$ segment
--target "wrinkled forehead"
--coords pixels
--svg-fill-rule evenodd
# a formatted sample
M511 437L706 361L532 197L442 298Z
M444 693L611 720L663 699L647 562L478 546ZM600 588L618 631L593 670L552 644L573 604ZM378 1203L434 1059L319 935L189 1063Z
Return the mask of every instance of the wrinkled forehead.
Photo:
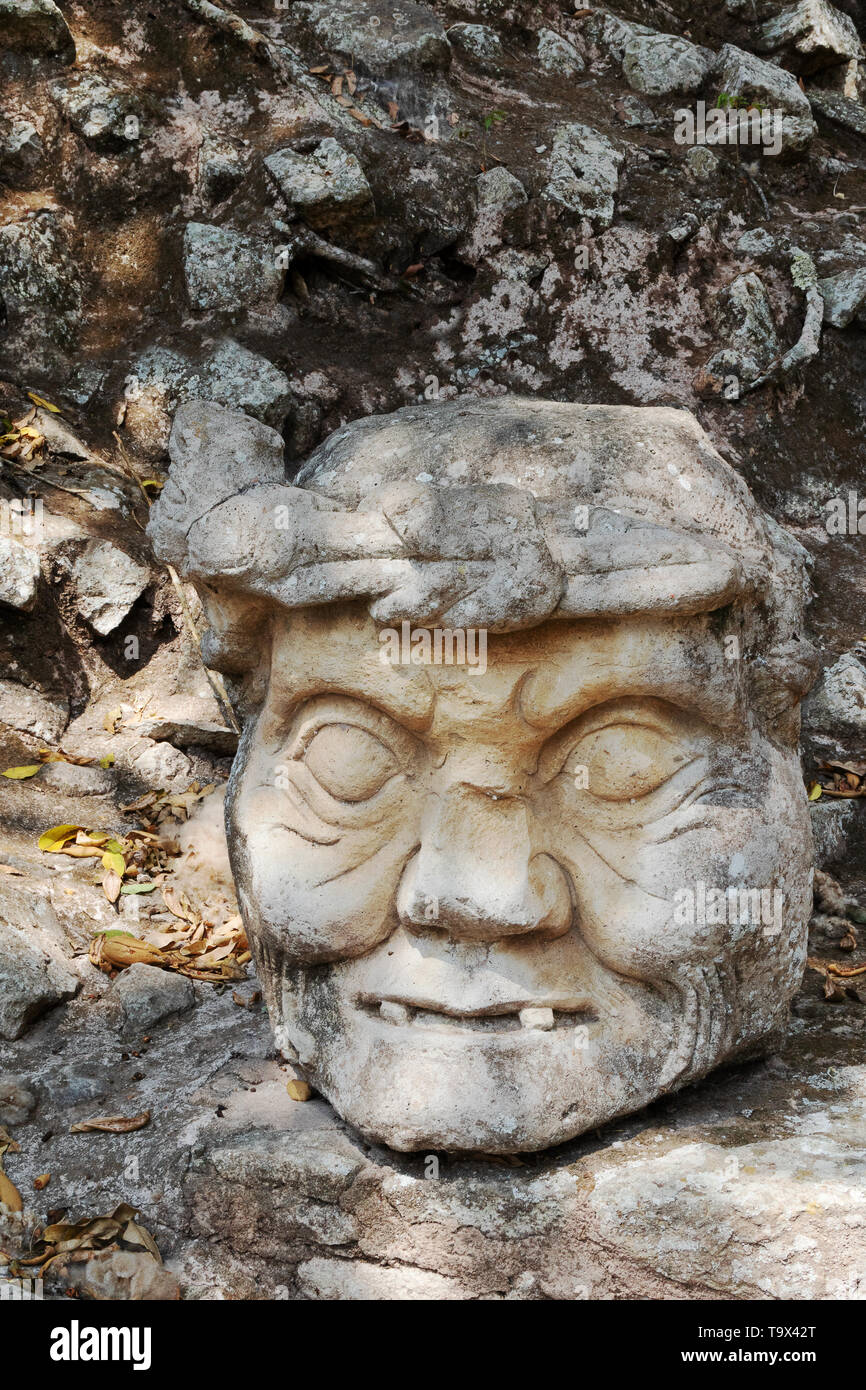
M467 662L458 665L442 661L414 664L405 635L375 623L359 603L279 614L275 622L267 708L279 721L309 698L330 693L370 703L410 729L463 728L479 738L494 730L500 734L536 731L543 736L605 701L629 697L662 699L721 727L733 728L744 719L744 698L712 619L704 615L678 620L550 621L530 629L507 634L467 633Z

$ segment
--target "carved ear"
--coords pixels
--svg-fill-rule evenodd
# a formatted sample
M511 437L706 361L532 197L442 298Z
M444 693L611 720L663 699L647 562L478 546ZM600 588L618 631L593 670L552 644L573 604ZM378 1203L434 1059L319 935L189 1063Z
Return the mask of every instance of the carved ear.
M750 663L749 674L753 703L765 720L771 723L783 721L797 706L815 682L821 666L820 654L812 644L804 639L790 639L775 645L763 655Z

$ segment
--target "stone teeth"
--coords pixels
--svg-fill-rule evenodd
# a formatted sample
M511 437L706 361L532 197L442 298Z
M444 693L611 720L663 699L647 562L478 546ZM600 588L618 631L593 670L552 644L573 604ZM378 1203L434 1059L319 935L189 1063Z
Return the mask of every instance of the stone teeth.
M379 1010L380 1017L396 1024L407 1024L410 1020L410 1012L407 1007L394 1001L385 1000L381 1002Z
M527 1007L519 1011L519 1020L522 1028L546 1031L553 1029L554 1025L554 1014L552 1008L540 1007Z

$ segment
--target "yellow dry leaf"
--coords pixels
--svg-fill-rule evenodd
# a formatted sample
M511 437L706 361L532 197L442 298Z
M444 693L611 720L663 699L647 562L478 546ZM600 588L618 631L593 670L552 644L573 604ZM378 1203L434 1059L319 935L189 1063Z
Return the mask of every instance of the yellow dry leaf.
M112 871L121 880L126 870L126 862L123 854L116 851L109 850L102 854L102 864L108 871Z
M36 405L47 410L52 413L62 414L60 408L47 400L32 392L28 391L27 394L30 400Z
M13 1212L20 1212L23 1208L23 1200L19 1191L0 1167L0 1202Z
M39 771L42 764L13 767L5 770L2 775L7 778L15 780L21 780L32 777Z
M66 824L56 826L47 830L40 835L38 842L39 849L45 852L56 852L68 840L74 838L80 829L78 825Z
M113 708L106 713L103 720L103 727L109 734L113 735L116 733L117 725L122 721L122 710L119 706Z

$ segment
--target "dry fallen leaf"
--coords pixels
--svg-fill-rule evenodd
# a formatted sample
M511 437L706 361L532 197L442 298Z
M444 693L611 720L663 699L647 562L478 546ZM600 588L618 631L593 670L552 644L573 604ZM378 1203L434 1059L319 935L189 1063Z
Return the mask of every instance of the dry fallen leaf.
M69 1134L95 1132L126 1133L135 1131L144 1127L149 1123L151 1116L151 1111L145 1111L133 1117L113 1116L99 1117L92 1120L79 1122L70 1126Z
M48 1184L51 1177L51 1173L43 1173L35 1178L33 1182L34 1189L41 1192Z
M17 1212L23 1210L23 1200L20 1193L0 1166L0 1203L7 1207L10 1211Z
M42 764L13 767L5 770L1 773L5 777L14 780L22 780L34 776L40 769Z
M114 868L109 868L104 875L102 879L102 886L105 896L111 904L116 902L121 893L122 881L120 876Z
M103 727L109 734L114 735L117 729L117 725L122 721L122 708L119 706L113 708L107 712L103 720Z

